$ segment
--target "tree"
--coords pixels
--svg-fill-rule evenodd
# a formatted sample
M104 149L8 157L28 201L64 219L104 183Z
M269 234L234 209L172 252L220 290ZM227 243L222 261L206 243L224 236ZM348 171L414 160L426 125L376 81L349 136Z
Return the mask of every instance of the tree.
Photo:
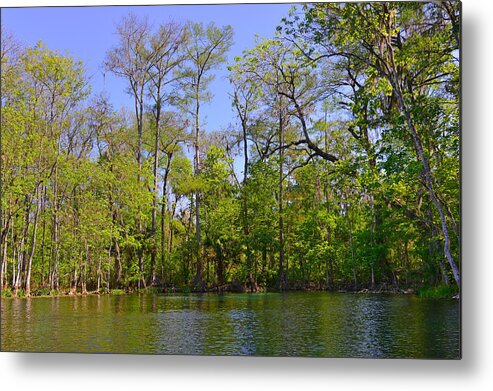
M315 62L330 59L336 62L341 58L348 59L358 68L364 66L367 74L379 89L386 91L391 107L395 108L392 118L405 123L418 161L421 165L425 187L439 215L441 230L444 242L444 253L458 286L460 282L459 271L450 250L451 242L445 209L436 192L436 179L430 165L430 156L426 153L423 142L423 137L429 130L424 119L430 117L425 108L430 98L437 94L450 95L448 91L457 91L451 86L458 81L456 52L459 44L456 21L459 13L459 3L445 2L442 3L389 3L333 4L321 4L305 6L303 19L297 16L292 20L286 20L285 30L292 43L302 39L304 43L313 42L307 49L298 45L309 60Z
M257 107L257 86L248 79L239 61L234 66L229 68L231 73L230 80L234 90L233 95L233 104L240 122L243 147L243 160L244 158L242 188L245 188L249 177L249 150L248 141L250 134L250 129L254 120L252 118ZM243 233L246 244L247 269L251 293L257 291L257 286L252 269L252 257L249 240L250 231L249 222L249 208L247 195L243 191L242 196L242 217Z
M157 210L158 188L159 145L160 141L162 108L165 104L169 102L171 92L169 89L176 79L172 72L184 61L184 56L181 51L186 39L184 28L176 23L169 22L169 23L161 25L156 33L150 37L150 50L151 64L149 70L149 86L148 90L153 102L152 114L154 118L154 141L153 152L154 156L153 171L153 196L152 217L151 238L152 242L151 247L151 285L157 285L155 268L157 252Z
M134 99L135 118L137 125L137 136L138 134L136 157L139 169L136 183L141 184L143 126L145 89L150 80L149 75L153 65L153 58L148 47L148 41L150 32L150 28L147 19L140 19L133 14L129 14L117 27L117 32L119 39L119 45L108 51L105 63L105 69L127 80L129 85L128 92ZM138 248L138 262L139 270L142 275L142 285L146 285L144 276L143 253L143 227L140 217L138 223L138 231L141 238L141 242Z
M259 41L230 64L231 102L238 121L226 130L206 131L201 107L211 100L210 83L219 72L232 42L232 28L168 22L153 28L144 20L129 14L117 27L118 45L106 53L105 70L125 79L134 107L132 112L114 109L107 94L98 94L87 100L90 90L84 66L71 57L49 49L42 43L26 49L5 35L1 53L2 105L0 264L1 289L16 296L46 294L53 290L74 294L125 289L130 291L150 285L168 290L233 290L290 289L405 290L460 281L454 263L460 253L459 122L459 6L453 2L407 3L310 4L286 18L275 37Z
M195 175L199 175L201 166L200 151L201 142L200 127L200 113L201 103L209 101L211 96L207 89L208 84L212 81L211 71L219 66L225 61L225 55L232 45L233 33L231 26L219 28L212 23L206 26L201 23L189 23L187 27L188 41L185 51L187 61L182 70L182 79L181 83L184 93L182 103L187 107L186 111L192 116L194 123L193 136L194 160L194 169ZM203 275L203 267L200 250L201 244L200 221L200 192L195 192L195 199L196 256L196 268L195 285L199 290L204 290Z

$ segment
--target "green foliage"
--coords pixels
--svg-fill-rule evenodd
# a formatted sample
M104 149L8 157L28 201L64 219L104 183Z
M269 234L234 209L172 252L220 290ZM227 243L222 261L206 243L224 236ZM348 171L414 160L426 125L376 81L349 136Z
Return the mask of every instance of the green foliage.
M31 293L33 297L34 296L48 296L52 293L51 292L49 288L42 288L37 290L36 290Z
M187 294L191 293L191 287L189 286L183 286L180 291L185 294Z
M158 292L179 287L184 293L196 289L202 278L205 288L225 289L237 283L253 289L276 287L283 272L287 288L356 289L367 287L398 290L406 287L435 286L418 292L422 297L449 297L455 288L441 286L453 276L443 256L445 233L437 203L442 207L453 259L458 260L460 251L460 156L459 86L457 4L447 10L438 3L324 3L308 4L284 19L274 38L259 40L229 65L237 122L227 131L210 132L201 118L200 105L213 99L208 87L225 62L233 37L232 28L192 23L180 27L180 40L171 59L178 62L165 73L159 98L156 81L164 54L159 47L165 25L156 30L144 22L128 16L118 28L119 48L109 50L106 66L129 82L128 90L142 106L142 114L115 110L103 94L88 100L90 89L83 64L71 57L49 49L43 44L2 54L2 216L7 234L2 236L2 252L6 249L7 273L2 277L10 283L20 261L26 262L33 249L32 271L22 267L17 296L25 296L25 280L29 273L34 295L54 295L72 288L115 295L148 287L148 291ZM158 106L162 104L161 123L157 121ZM136 28L145 34L131 34ZM197 201L201 209L197 220Z
M148 286L149 287L142 288L137 291L140 294L158 294L163 292L161 288Z
M418 290L417 295L421 298L427 298L438 299L451 298L457 294L458 290L457 286L448 285L440 285L440 286L424 288Z

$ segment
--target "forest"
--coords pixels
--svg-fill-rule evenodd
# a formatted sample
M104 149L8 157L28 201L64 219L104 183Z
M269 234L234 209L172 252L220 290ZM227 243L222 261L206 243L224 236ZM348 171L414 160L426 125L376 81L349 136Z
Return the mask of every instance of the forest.
M131 13L117 24L118 45L108 48L102 69L125 81L132 109L113 107L107 94L97 91L83 63L40 42L30 48L19 44L14 35L1 31L1 297L130 292L143 289L170 292L302 290L412 292L427 288L441 288L457 293L460 286L460 20L460 2L451 1L428 2L316 3L295 6L279 23L271 39L260 39L240 56L227 58L235 36L232 27L190 22L152 23ZM211 83L219 70L227 70L231 86L230 107L214 107L218 112L234 111L237 120L227 129L208 129L204 123L204 105L214 104Z

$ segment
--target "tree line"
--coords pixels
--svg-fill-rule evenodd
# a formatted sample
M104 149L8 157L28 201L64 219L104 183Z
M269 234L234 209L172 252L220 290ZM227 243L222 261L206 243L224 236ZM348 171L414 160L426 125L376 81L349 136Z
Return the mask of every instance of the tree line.
M64 292L82 293L155 287L168 290L201 291L288 289L398 290L443 285L460 286L460 67L460 3L449 1L426 3L323 3L300 5L283 18L272 39L258 39L255 46L227 63L227 55L233 43L233 28L213 24L166 22L153 27L146 19L130 14L117 25L118 44L107 51L103 69L125 81L132 109L114 108L107 93L93 93L83 63L40 42L33 47L21 47L13 36L2 35L1 60L1 284L2 294L18 296ZM211 107L215 110L233 110L237 121L225 130L205 129L202 106L214 100L210 85L219 70L227 69L231 86L230 107Z

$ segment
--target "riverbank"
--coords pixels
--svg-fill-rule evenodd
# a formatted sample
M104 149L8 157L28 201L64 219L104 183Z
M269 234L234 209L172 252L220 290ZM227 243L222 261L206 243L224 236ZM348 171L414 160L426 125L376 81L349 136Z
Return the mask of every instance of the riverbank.
M54 291L43 290L33 291L29 298L79 297L80 296L104 296L108 295L115 296L134 294L196 294L213 293L217 294L230 293L255 294L260 293L299 292L321 292L363 294L380 294L413 295L422 298L447 299L459 299L459 293L456 287L452 286L423 287L418 289L409 288L403 289L392 287L388 287L383 284L373 289L369 288L355 289L317 289L314 287L292 287L288 289L281 290L272 288L258 287L256 291L252 292L246 288L238 289L238 286L230 286L216 287L199 291L195 291L189 287L175 288L177 287L151 287L139 289L119 289L83 292L63 291ZM28 298L24 292L20 290L16 296L9 290L2 290L1 298Z

